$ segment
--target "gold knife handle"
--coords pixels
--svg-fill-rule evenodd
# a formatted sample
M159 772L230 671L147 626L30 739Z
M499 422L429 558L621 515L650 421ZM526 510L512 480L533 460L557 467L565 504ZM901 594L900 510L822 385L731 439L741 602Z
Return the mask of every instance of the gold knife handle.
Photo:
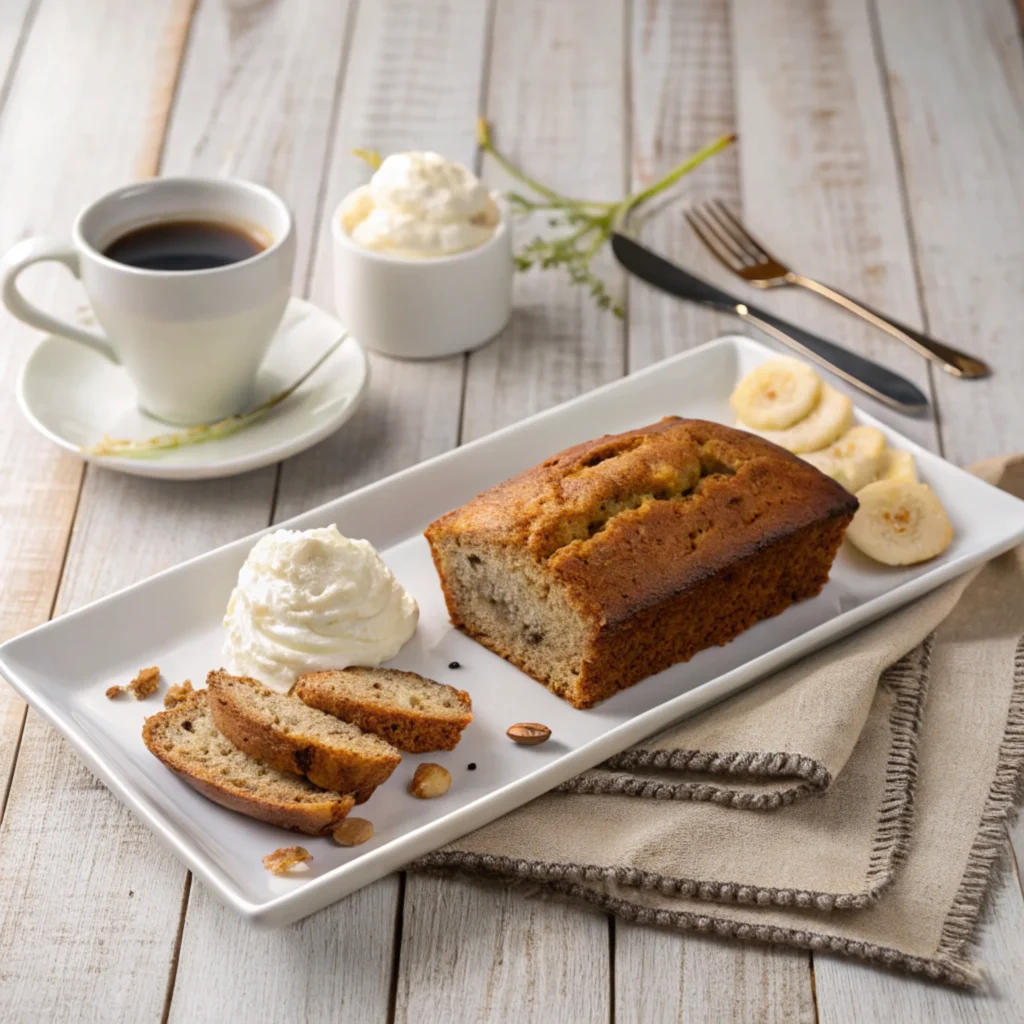
M989 366L981 360L960 351L908 326L904 325L839 291L813 279L791 272L786 275L788 281L824 297L896 338L935 363L954 376L969 378L987 377L991 372Z

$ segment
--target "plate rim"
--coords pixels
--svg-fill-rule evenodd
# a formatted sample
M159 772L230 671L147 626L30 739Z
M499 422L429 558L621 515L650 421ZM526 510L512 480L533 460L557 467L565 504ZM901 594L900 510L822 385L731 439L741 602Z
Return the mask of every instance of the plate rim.
M359 409L367 396L372 370L365 348L329 311L305 298L293 295L288 303L310 308L334 321L339 332L346 334L343 344L350 346L357 355L360 374L359 386L348 401L335 415L313 430L301 433L270 447L220 463L196 464L164 463L159 460L150 461L92 455L51 429L35 413L26 394L26 383L33 365L43 346L60 336L51 332L45 334L35 343L21 367L15 389L19 409L32 428L52 443L76 456L85 463L127 474L152 479L191 481L226 478L265 467L305 451L340 429Z
M24 640L97 610L167 576L188 571L191 566L234 547L249 545L271 530L285 528L297 520L364 495L397 479L427 472L455 454L516 432L526 423L541 420L651 374L716 348L746 349L762 360L776 355L776 349L743 335L727 334L615 380L485 436L442 453L244 537L205 552L43 624L0 644L0 671L22 697L69 740L76 752L126 806L229 907L255 925L276 927L290 924L328 905L389 872L533 799L627 746L730 695L789 664L840 639L1024 541L1024 501L1019 527L975 552L967 552L856 606L733 668L612 728L554 761L384 845L366 856L336 867L293 890L260 902L250 900L231 877L162 816L159 806L108 763L102 751L62 713L60 708L19 677L17 650ZM858 407L858 420L883 428L916 455L935 461L1011 501L1017 500L940 457Z

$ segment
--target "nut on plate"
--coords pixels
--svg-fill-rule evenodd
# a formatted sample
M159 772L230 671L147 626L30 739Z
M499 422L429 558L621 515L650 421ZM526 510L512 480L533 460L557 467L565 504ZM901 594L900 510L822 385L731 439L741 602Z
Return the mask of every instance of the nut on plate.
M451 775L448 770L436 763L428 762L419 765L415 771L410 788L412 795L421 799L429 799L441 796L449 790L451 783Z
M354 817L344 819L332 832L334 840L340 845L348 847L360 845L372 838L374 831L372 823L366 819Z
M547 741L551 735L551 729L540 723L525 722L512 725L507 731L506 735L516 743L522 745L536 745Z

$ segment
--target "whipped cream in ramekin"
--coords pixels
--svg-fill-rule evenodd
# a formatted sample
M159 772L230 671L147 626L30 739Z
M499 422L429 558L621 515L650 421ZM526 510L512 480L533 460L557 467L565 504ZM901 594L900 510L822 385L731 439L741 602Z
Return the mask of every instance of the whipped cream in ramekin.
M223 621L228 634L224 654L233 672L253 677L278 690L287 691L299 673L352 666L374 666L393 657L415 632L419 615L416 601L402 588L369 541L347 539L334 526L304 531L278 530L265 536L254 546L241 569Z
M367 185L357 188L343 200L340 211L342 226L355 243L367 249L405 258L426 259L450 255L481 246L491 238L499 222L497 207L486 186L466 167L432 152L408 152L389 155L381 164Z

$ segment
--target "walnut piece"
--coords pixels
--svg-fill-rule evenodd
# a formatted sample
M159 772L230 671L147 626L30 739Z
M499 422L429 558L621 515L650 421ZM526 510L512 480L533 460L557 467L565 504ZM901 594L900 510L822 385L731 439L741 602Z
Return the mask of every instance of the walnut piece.
M131 691L137 699L141 700L156 692L159 683L160 671L156 665L151 667L140 669L137 675L128 685L127 689Z
M286 874L292 868L306 861L311 861L313 858L305 848L300 846L291 846L277 849L272 853L262 858L262 862L265 868L276 875Z
M338 844L347 847L360 845L372 838L374 831L372 823L368 820L355 817L344 819L333 831L333 837Z
M410 788L412 795L421 799L429 799L439 797L447 792L451 784L451 775L447 769L436 763L428 762L421 764L416 768Z
M164 697L164 706L169 709L181 702L193 692L193 688L190 680L186 679L180 684L170 686Z

